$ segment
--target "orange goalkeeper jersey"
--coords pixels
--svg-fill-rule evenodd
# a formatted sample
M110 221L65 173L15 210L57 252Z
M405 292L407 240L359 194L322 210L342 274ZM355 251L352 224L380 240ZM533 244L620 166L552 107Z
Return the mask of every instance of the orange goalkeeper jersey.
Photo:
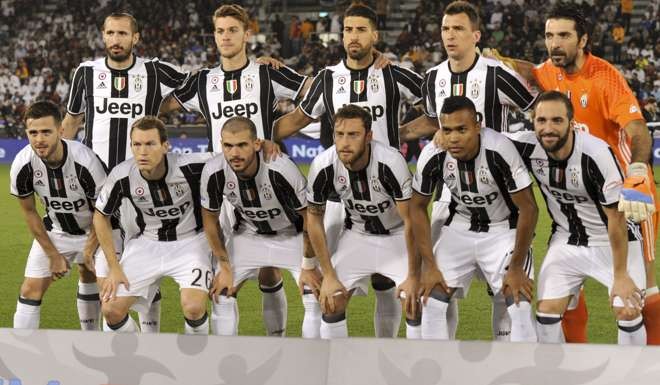
M618 70L608 62L591 54L587 54L583 65L579 72L572 74L568 74L561 68L553 65L550 59L534 68L533 73L538 84L544 90L556 90L568 95L574 108L574 117L578 127L606 141L616 154L625 171L631 160L630 138L625 135L624 127L633 120L644 120L635 96Z

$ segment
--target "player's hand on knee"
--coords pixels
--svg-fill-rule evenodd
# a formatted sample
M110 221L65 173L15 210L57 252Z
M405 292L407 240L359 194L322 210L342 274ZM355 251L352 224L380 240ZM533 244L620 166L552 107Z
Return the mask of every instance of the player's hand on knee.
M224 295L228 297L233 296L235 292L235 288L233 285L233 275L231 270L222 269L214 278L212 287L209 293L212 301L219 304L219 295Z
M318 299L322 281L322 276L318 268L313 269L302 269L301 272L298 283L298 285L301 295L303 295L305 287L309 288Z
M520 295L524 296L527 300L531 302L533 297L533 282L521 267L516 267L510 266L504 277L501 291L504 295L513 297L515 305L519 303L521 299Z
M612 306L619 305L614 303L616 297L618 297L623 303L622 311L624 316L634 316L641 310L644 304L644 292L638 288L630 277L627 273L618 276L615 275L610 295L610 305Z
M440 270L434 267L428 267L424 269L421 275L420 286L418 293L424 305L426 305L429 296L431 292L434 288L438 287L447 293L449 293L449 289Z
M110 268L108 276L104 283L104 286L101 293L101 297L105 303L116 297L117 288L121 284L125 285L126 290L130 290L130 286L127 278L125 274L120 266Z
M627 174L620 195L618 210L625 213L626 218L636 223L649 219L655 211L655 204L651 184L648 175L648 170L647 165L641 162L635 162L628 167Z
M418 277L410 274L403 283L398 286L396 295L403 303L404 309L408 318L417 318L416 316L418 312L420 281Z
M53 281L55 281L66 276L69 272L70 267L65 257L62 254L58 253L50 258L50 269L52 276Z
M259 64L265 65L269 65L275 69L279 70L280 69L284 67L285 65L284 63L274 58L267 56L262 56L258 58L257 57L256 62Z
M323 278L319 295L319 300L322 312L326 314L334 313L336 309L335 302L335 296L341 296L348 297L348 292L341 282L337 278L334 274L326 274Z
M268 161L273 160L282 155L282 152L278 144L272 141L268 140L262 140L262 148L264 156L264 160Z

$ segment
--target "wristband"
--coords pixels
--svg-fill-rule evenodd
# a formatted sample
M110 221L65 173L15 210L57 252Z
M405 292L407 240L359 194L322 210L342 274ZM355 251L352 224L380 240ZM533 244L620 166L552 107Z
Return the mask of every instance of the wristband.
M318 260L316 256L312 257L303 257L302 264L301 266L303 270L315 270L318 264Z

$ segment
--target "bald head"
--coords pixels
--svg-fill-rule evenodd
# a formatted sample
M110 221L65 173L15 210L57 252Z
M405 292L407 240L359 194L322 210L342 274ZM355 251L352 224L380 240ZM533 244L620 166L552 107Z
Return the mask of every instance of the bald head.
M241 116L233 117L226 121L222 128L221 133L222 134L226 132L235 135L240 133L244 131L249 131L251 140L257 139L257 130L255 124L249 119Z

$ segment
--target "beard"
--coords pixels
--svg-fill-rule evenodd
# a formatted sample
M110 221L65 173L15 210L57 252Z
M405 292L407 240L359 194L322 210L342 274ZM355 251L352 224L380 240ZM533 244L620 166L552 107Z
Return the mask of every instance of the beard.
M353 52L350 48L347 50L347 54L351 59L355 60L359 60L357 61L364 59L367 55L371 53L371 46L367 47L361 47L361 48L354 51Z
M106 47L106 53L108 57L114 61L121 62L125 61L126 60L131 56L132 52L132 46L128 49L124 49L123 46L121 52L117 54L114 54L111 49L118 46L113 46L111 47Z
M539 142L546 152L551 153L555 152L559 150L567 143L570 133L570 127L569 129L564 136L559 137L556 142L555 144L547 146L544 143L541 136L537 136L537 138Z
M576 61L577 53L570 54L562 50L555 50L551 52L551 58L553 65L563 68L569 68L574 66ZM555 59L553 56L556 55L563 55L559 59Z

